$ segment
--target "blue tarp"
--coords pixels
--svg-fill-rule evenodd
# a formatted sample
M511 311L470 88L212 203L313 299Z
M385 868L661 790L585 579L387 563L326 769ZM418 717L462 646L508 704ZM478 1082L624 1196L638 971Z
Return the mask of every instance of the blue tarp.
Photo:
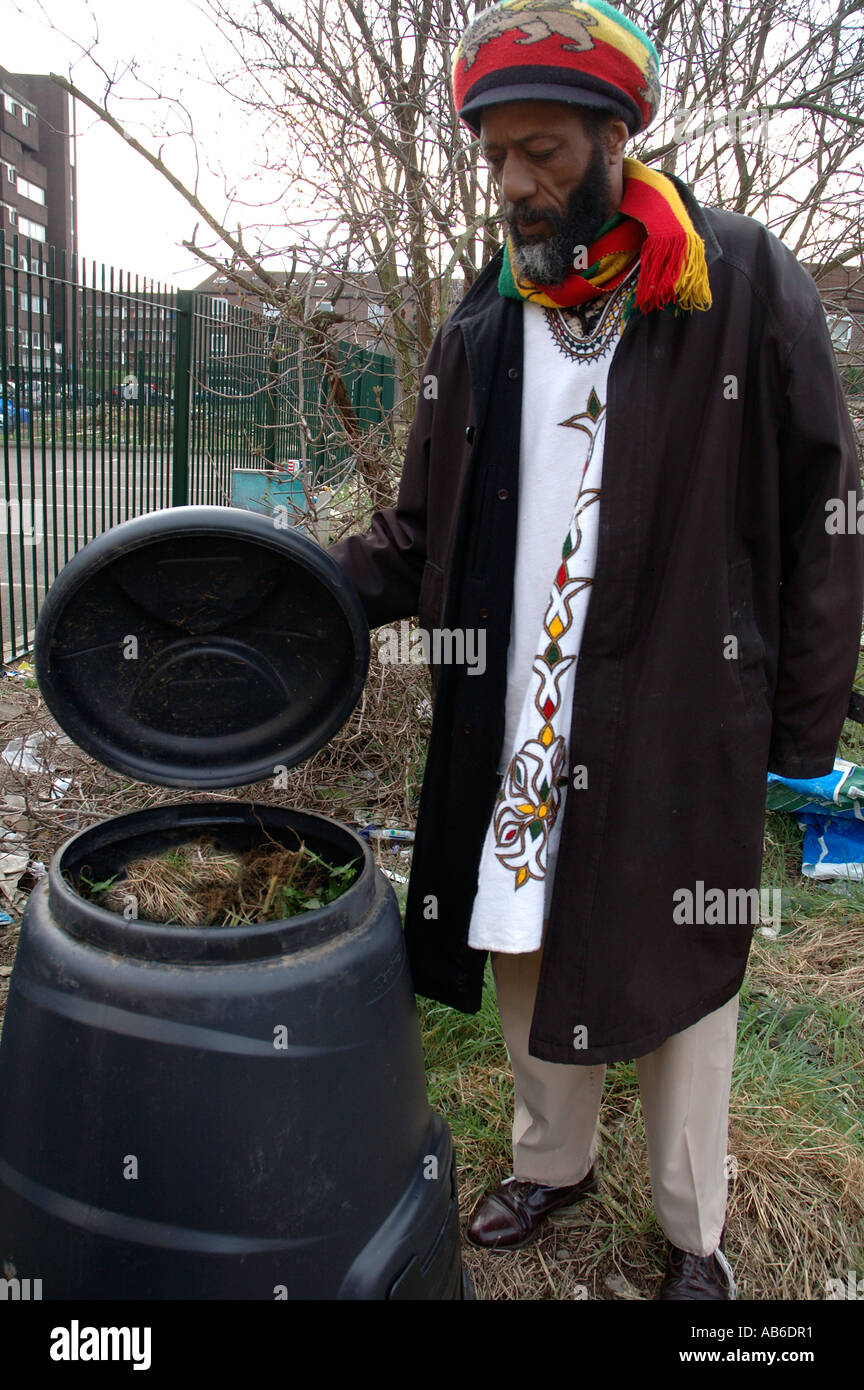
M864 879L864 768L838 757L831 773L819 778L788 779L769 772L766 804L769 810L780 810L792 813L805 832L801 874L816 879Z

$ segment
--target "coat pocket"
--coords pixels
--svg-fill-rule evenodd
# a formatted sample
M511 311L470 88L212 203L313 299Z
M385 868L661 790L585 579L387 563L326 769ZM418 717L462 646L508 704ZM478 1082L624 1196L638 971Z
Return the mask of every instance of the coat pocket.
M423 568L418 604L418 618L420 627L428 630L439 625L443 603L444 575L441 567L427 560Z
M729 654L735 670L745 706L750 714L764 713L767 707L767 682L765 674L766 647L755 617L753 598L752 567L750 561L746 559L729 566L729 601L730 623L729 633L737 641L737 654Z

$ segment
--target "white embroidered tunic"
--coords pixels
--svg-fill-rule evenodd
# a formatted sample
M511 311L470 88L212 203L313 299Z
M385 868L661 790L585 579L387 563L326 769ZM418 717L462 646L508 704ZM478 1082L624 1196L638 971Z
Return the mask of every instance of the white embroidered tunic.
M572 689L596 561L606 416L606 385L609 368L633 298L639 262L605 302L593 301L578 311L546 308L528 301L524 303L524 341L519 506L505 712L505 733L497 770L504 778L483 844L468 939L472 948L518 953L539 949L553 883L565 795L574 770L567 746L572 708Z

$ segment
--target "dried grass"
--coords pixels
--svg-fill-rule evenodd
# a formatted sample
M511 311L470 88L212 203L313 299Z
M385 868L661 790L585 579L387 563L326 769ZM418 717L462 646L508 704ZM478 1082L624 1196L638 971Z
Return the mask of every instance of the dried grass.
M760 978L778 993L792 996L799 994L810 1000L830 998L832 1002L860 1006L864 998L864 916L850 910L850 902L840 899L816 915L803 917L798 913L793 914L791 930L785 931L779 941L781 948L760 952Z
M357 872L355 868L331 866L302 843L294 850L271 840L239 855L224 851L208 836L176 846L159 856L142 857L128 862L122 875L107 890L80 873L75 889L108 909L121 913L133 901L135 918L154 923L222 927L255 924L284 919L304 910L322 906L343 892Z
M137 916L147 921L161 923L174 922L189 926L216 924L216 918L211 913L211 900L226 889L236 885L241 871L241 857L217 849L209 839L184 844L158 857L142 857L129 862L122 877L106 892L89 893L87 881L80 878L76 888L82 895L91 896L103 907L122 913L131 896L137 905Z

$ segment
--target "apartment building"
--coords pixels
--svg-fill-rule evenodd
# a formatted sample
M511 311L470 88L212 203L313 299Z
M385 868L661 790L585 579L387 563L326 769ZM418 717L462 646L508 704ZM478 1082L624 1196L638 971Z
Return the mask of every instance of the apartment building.
M76 254L77 226L75 191L73 106L67 94L46 75L13 74L0 67L0 199L3 209L2 229L9 235L15 234L66 253L67 261Z
M62 335L62 296L49 304L50 295L45 273L52 252L58 273L65 255L67 271L71 271L77 250L77 219L74 156L75 143L73 105L65 92L44 75L11 73L0 66L0 229L5 235L7 268L15 265L13 239L18 236L17 276L6 275L6 322L5 361L7 378L21 378L40 368Z

